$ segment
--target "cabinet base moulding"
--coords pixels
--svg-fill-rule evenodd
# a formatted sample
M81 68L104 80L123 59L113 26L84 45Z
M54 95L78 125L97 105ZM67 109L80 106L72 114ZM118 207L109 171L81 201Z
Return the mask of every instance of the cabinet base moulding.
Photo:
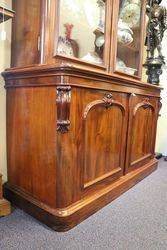
M73 204L68 207L60 209L58 208L52 208L33 198L29 195L20 190L16 187L14 187L8 183L4 184L4 189L5 197L18 207L47 225L56 231L66 231L72 228L88 217L96 212L101 208L112 201L151 173L157 169L158 163L157 159L153 159L147 164L137 169L122 177L118 180L97 192L84 198L76 203Z

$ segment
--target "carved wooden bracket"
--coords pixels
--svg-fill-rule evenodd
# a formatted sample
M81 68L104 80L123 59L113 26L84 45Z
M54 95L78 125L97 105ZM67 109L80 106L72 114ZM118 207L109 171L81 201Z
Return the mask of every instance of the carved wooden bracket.
M62 133L65 133L69 131L70 122L69 118L70 114L70 110L71 94L71 87L67 85L65 87L65 85L63 86L58 86L57 89L57 101L56 99L57 107L57 130Z

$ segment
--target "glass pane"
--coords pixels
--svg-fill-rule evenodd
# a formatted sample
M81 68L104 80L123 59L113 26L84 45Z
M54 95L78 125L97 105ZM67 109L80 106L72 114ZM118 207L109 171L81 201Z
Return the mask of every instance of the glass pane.
M141 26L140 28L141 20L141 13L142 1L140 0L120 0L119 9L118 30L117 49L116 70L132 75L138 75L138 72L140 60L140 46Z
M60 0L59 3L59 33L57 49L57 53L61 55L69 57L74 57L91 63L102 64L103 62L103 56L105 40L104 36L105 26L105 0Z

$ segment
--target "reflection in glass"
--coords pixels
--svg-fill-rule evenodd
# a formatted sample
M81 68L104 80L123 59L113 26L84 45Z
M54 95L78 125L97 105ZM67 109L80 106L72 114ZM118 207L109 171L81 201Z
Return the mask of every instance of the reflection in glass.
M72 57L78 58L85 61L93 63L102 64L103 62L104 47L105 41L104 32L105 34L105 0L60 0L59 3L59 35L57 49L57 53L63 56Z
M116 70L132 75L137 75L138 73L139 64L140 42L140 38L141 34L140 30L141 16L141 0L120 0L119 10L118 31L118 36L117 43L118 41L117 51Z

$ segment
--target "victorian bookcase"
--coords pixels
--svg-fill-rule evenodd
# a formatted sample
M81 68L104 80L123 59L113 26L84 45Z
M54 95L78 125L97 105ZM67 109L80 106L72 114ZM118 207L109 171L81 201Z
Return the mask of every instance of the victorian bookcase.
M160 87L145 83L141 81L142 67L142 54L144 42L145 18L146 1L142 0L119 1L115 0L28 0L14 0L13 5L16 15L13 21L12 56L11 68L6 70L3 74L6 82L7 100L7 137L8 159L8 181L5 185L5 195L12 202L27 212L57 231L64 231L71 228L113 200L155 170L158 164L154 153L157 122L160 104Z

